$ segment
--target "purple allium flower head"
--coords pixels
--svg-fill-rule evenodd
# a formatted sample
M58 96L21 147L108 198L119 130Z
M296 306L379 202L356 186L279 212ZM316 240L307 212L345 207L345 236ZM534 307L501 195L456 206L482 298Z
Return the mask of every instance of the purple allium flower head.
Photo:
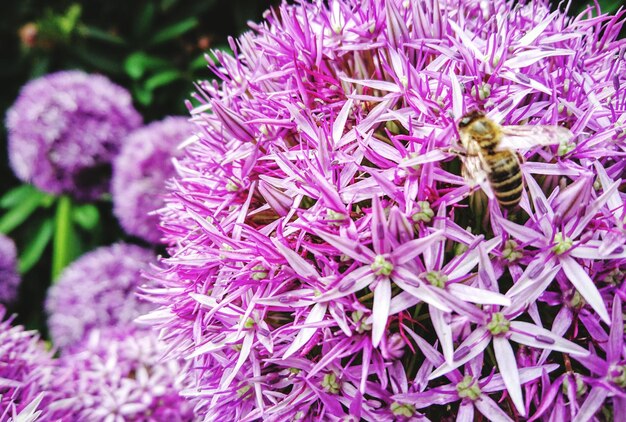
M145 291L161 308L142 318L161 328L172 354L192 359L193 385L183 394L199 399L207 420L408 420L441 419L451 411L459 420L472 420L475 411L503 421L546 416L548 397L557 397L565 379L582 388L570 388L554 414L584 420L598 412L624 414L624 330L613 328L624 313L626 258L625 204L626 138L626 64L623 57L626 41L616 39L622 25L621 16L596 16L591 8L574 19L540 1L520 5L515 2L334 0L283 5L231 45L235 56L219 53L212 67L220 82L200 83L199 106L189 108L199 131L187 144L160 218L171 256L152 277L161 287ZM560 145L541 146L542 138L519 145L525 184L518 209L500 209L489 186L477 186L462 176L458 137L458 121L471 110L482 110L490 120L505 126L560 126Z
M86 254L68 266L63 272L56 283L49 289L45 307L49 316L48 324L54 345L60 348L65 348L80 340L90 330L97 327L104 327L130 324L136 317L154 308L151 304L142 300L136 296L138 286L143 283L141 272L146 269L155 259L153 252L135 245L119 243L106 247L102 247Z
M152 123L131 133L125 140L120 153L113 162L112 192L114 205L114 212L126 232L139 237L149 242L158 243L161 236L158 227L159 220L157 215L148 214L162 207L166 180L175 174L172 158L178 154L177 149L180 143L191 136L195 130L195 126L182 117L169 117L161 121Z
M20 414L27 409L29 405L37 400L40 393L44 392L49 385L52 367L52 358L51 353L47 352L35 332L25 331L22 326L11 326L12 318L5 319L5 310L0 304L0 421L11 420L13 416ZM50 403L48 398L44 396L44 404Z
M80 71L60 71L32 81L23 87L17 100L7 113L6 124L8 129L9 155L11 166L18 177L44 191L56 194L69 193L80 199L96 199L109 190L112 159L116 156L127 133L141 125L143 119L133 107L131 96L126 90L100 75L90 75Z
M10 237L0 234L0 303L9 303L15 300L17 296L20 281L20 277L17 271L17 251L14 243Z
M156 333L149 330L137 330L136 327L125 326L94 329L79 343L62 354L56 363L55 382L51 388L58 397L65 398L55 403L52 418L62 416L70 420L84 420L105 421L112 420L153 421L194 421L193 405L191 401L181 397L179 392L183 389L186 375L184 369L186 363L176 360L162 360L163 355L166 351L165 345L157 339Z

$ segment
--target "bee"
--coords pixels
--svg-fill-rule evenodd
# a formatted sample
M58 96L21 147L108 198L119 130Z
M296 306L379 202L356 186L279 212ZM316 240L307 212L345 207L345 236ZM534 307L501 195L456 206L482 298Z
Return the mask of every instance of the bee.
M511 210L519 204L524 187L524 183L521 170L521 158L516 149L527 149L540 145L554 145L569 141L574 136L569 129L559 126L529 125L513 126L502 126L489 118L484 113L477 111L472 111L462 117L458 123L458 130L461 143L465 150L462 156L464 177L472 183L483 185L487 181L501 207Z

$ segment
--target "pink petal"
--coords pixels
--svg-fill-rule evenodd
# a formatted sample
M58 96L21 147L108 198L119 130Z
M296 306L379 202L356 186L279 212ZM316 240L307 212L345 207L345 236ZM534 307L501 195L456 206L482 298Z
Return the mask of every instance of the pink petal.
M559 364L549 364L551 365L540 366L529 368L523 368L518 370L520 379L520 384L525 384L541 377L544 372L549 373L559 368ZM499 391L505 388L505 385L501 374L495 374L487 384L481 387L481 390L486 393L491 393Z
M263 180L261 180L258 186L258 191L263 197L267 203L279 216L284 217L289 213L291 206L293 202L293 198L278 189L269 183Z
M450 314L441 311L434 307L430 306L429 309L432 323L440 341L444 357L447 364L452 365L454 352L453 349L453 343L452 328L449 322Z
M238 359L236 364L230 373L226 378L221 380L220 385L220 389L226 389L237 375L239 371L247 359L250 353L252 346L254 338L254 332L248 332L245 336L240 350Z
M291 345L284 353L282 358L285 359L289 357L295 353L309 341L318 329L317 327L306 327L301 329ZM311 325L319 322L323 320L328 306L324 303L318 303L313 306L306 319L303 325Z
M524 47L529 46L541 35L545 35L544 32L549 24L559 15L558 10L549 15L540 23L534 26L534 28L526 33L525 35L516 42L516 46Z
M485 56L479 48L471 39L469 35L455 22L449 18L448 24L457 36L463 46L469 49L473 54L475 58L482 62L485 62ZM462 117L455 114L455 118Z
M504 219L498 219L498 223L503 227L504 231L508 233L517 239L523 242L523 243L527 243L533 246L541 246L540 241L546 237L544 235L528 227L516 224Z
M455 259L454 259L445 267L453 269L447 274L449 279L454 279L462 277L469 273L479 262L480 252L479 248L474 248ZM490 253L502 241L498 238L494 238L481 243L482 247L486 253ZM449 235L448 231L445 235Z
M341 80L344 81L368 87L379 90L398 93L401 92L400 87L396 84L391 82L376 80L363 80L355 79L347 77L341 77Z
M510 326L510 340L533 347L558 351L575 355L584 356L589 355L588 351L572 342L561 337L544 328L538 326L534 324L520 321L511 321Z
M491 334L483 327L479 327L472 332L461 344L457 349L454 355L458 356L460 351L464 355L458 358L456 357L451 365L445 363L437 368L429 377L429 380L434 379L451 371L469 361L482 352L488 345L492 338Z
M464 301L479 304L489 304L505 306L511 306L511 300L507 297L499 293L473 287L459 283L452 283L445 287L452 295Z
M459 407L458 413L456 418L456 422L474 422L474 407L471 402L467 401L463 401Z
M422 338L418 336L415 332L406 326L407 325L402 324L402 328L406 331L415 342L426 358L426 360L435 365L439 365L444 364L444 359L440 353L429 343Z
M271 332L267 323L263 319L256 322L259 329L256 332L257 338L259 341L266 349L270 354L273 354L273 342L270 334Z
M450 82L452 93L452 104L453 118L461 118L463 113L464 105L464 99L463 95L461 91L461 86L452 68L450 68L449 74Z
M288 110L298 129L298 131L302 131L304 133L312 140L317 141L319 136L316 126L307 118L303 115L300 109L293 105L289 103L284 103L284 105Z
M391 297L391 284L388 278L379 280L374 291L374 297L372 315L372 343L374 347L378 347L386 328L389 312Z
M621 199L618 191L615 191L610 197L607 202L609 208L617 220L621 219L620 218L620 212L623 212L624 205ZM603 188L605 191L609 189L613 180L611 180L606 171L600 162L596 161L594 165Z
M345 129L345 125L348 117L351 111L353 104L353 99L349 99L345 103L341 110L338 114L336 119L333 124L332 129L332 139L335 144L338 144L342 136Z
M389 311L389 315L394 315L399 313L415 305L422 301L408 292L402 291L391 299L391 302Z
M513 55L513 57L505 61L502 65L508 68L521 68L530 66L547 57L556 56L566 56L573 55L574 51L567 49L556 49L547 51L537 50L524 52L523 54Z
M523 417L526 414L520 381L518 369L514 352L509 342L505 337L498 336L493 338L494 353L502 379L517 410Z
M587 273L577 261L568 256L561 256L559 260L560 260L564 272L570 281L587 302L598 314L605 323L610 324L610 317L600 293Z
M573 320L573 315L571 310L567 307L562 307L557 314L554 319L553 325L550 331L554 334L561 337L564 335L571 325ZM551 352L552 351L548 349L544 349L537 361L537 364L542 364L546 361L548 357Z
M287 261L290 267L301 277L307 279L312 278L317 280L320 276L314 267L308 261L303 258L295 251L293 249L286 246L276 238L272 237L271 240L279 251Z
M612 322L610 326L610 330L609 339L607 347L607 362L618 362L621 356L624 342L624 323L622 303L618 294L616 294L613 301L612 316Z
M352 336L352 332L349 325L347 321L346 315L341 302L330 302L328 310L330 314L333 318L339 327L344 333L346 336L350 337Z
M327 291L316 299L321 302L326 302L347 296L360 290L367 287L375 281L377 277L372 272L369 266L362 266L344 276L344 278L340 280L337 286L331 290Z
M432 305L445 312L452 312L452 309L446 304L436 295L425 286L416 287L413 285L407 282L405 271L395 271L399 274L392 274L391 278L401 289L424 302Z
M404 264L410 261L420 254L434 243L438 241L442 238L443 231L439 230L427 236L407 242L394 249L391 253L394 263L399 265Z
M607 254L603 252L599 249L603 247L603 242L595 240L590 240L586 244L578 246L572 249L569 253L569 255L577 258L586 259L600 260L617 259L621 259L626 258L626 249L620 252ZM621 245L616 247L624 249Z
M428 163L435 162L439 162L443 160L450 155L445 153L440 150L434 150L428 152L424 154L421 154L409 159L403 160L399 163L399 167L403 168L412 167L423 164Z
M579 411L573 420L573 422L586 422L591 420L595 414L603 404L605 399L608 394L608 390L607 390L601 386L595 386L591 391L585 400Z
M547 270L538 275L536 279L526 278L516 283L506 294L507 297L512 297L512 304L505 312L510 315L517 315L529 306L534 303L537 298L542 294L560 270L561 266L557 264L552 264L549 262L544 264ZM529 266L524 274L533 273L535 269Z
M594 201L592 202L591 206L586 208L586 212L582 219L578 222L577 222L575 230L571 233L570 237L575 238L579 236L586 227L589 222L595 217L597 213L612 197L620 184L620 181L616 181L607 188L604 188L604 193Z
M489 421L494 422L514 422L492 399L487 396L483 394L478 399L474 401L474 405Z
M554 213L543 192L533 177L526 177L525 180L531 195L533 204L536 211L535 216L538 220L537 222L544 234L551 233L553 229L551 223L554 219Z
M372 251L367 248L361 247L359 242L352 239L348 239L347 237L339 236L324 232L320 230L314 230L315 234L334 247L351 258L356 260L365 264L371 264L375 257Z
M389 242L385 241L386 237L386 233L387 223L384 210L378 196L374 196L372 199L372 214L371 225L372 247L377 254L381 254L388 253L390 246Z

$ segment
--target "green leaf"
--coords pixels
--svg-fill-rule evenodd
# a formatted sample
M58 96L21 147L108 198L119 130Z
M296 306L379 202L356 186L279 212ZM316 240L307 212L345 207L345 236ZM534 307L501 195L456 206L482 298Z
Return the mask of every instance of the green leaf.
M195 17L191 17L184 20L171 25L166 27L160 31L156 33L150 42L151 45L155 45L171 40L184 34L197 26L199 22Z
M193 71L202 69L206 69L208 65L207 61L204 55L200 55L189 64L189 70Z
M96 227L99 222L100 218L99 211L95 205L91 204L84 204L73 208L72 213L73 221L85 230L89 231Z
M139 39L143 38L148 34L153 21L154 16L155 12L155 6L152 2L148 2L143 9L139 15L136 21L135 29L134 34L135 34L135 38Z
M6 209L12 208L25 200L29 196L38 192L32 185L26 184L22 184L10 190L3 195L0 199L0 207Z
M65 195L58 200L54 224L53 252L52 261L52 280L55 281L63 270L78 254L78 239L72 221L72 201L69 196Z
M151 103L153 98L152 91L146 90L142 85L137 85L133 87L133 96L135 100L139 103L144 106L149 106Z
M29 218L34 211L38 208L44 199L48 196L44 193L36 190L22 201L12 208L0 218L0 233L7 234L17 227Z
M60 30L63 35L67 37L71 34L75 27L81 15L82 10L81 5L75 3L70 6L66 12L64 16L59 16L57 19L57 23Z
M124 63L124 67L126 72L131 78L136 80L142 77L147 70L151 70L163 68L169 66L169 62L161 58L155 56L149 55L141 51L133 53L127 57Z
M79 33L82 37L117 45L125 45L126 41L119 36L112 33L93 26L87 25L80 25L78 29Z
M20 273L23 274L29 271L40 259L52 237L54 227L54 223L53 219L49 218L40 222L39 226L35 231L35 236L31 239L30 239L20 255L18 267Z
M74 45L71 50L77 57L89 66L110 74L118 74L122 73L123 68L118 58L108 55L102 51L75 45Z
M181 73L176 70L169 70L157 74L149 78L145 81L144 86L148 91L152 91L157 88L161 86L165 85L176 80L181 77Z
M164 11L166 11L172 7L176 4L178 0L161 0L161 9Z
M614 12L622 5L622 1L610 0L598 0L598 4L602 13L610 14ZM598 16L596 6L593 2L580 2L577 13L581 13L588 9L591 5L592 9L590 10L592 11L591 16L594 17Z
M38 55L33 58L33 64L31 68L30 75L29 79L34 79L42 76L49 72L50 64L50 56L44 56Z
M622 5L622 1L608 0L599 0L598 3L599 3L601 12L610 14L614 12Z

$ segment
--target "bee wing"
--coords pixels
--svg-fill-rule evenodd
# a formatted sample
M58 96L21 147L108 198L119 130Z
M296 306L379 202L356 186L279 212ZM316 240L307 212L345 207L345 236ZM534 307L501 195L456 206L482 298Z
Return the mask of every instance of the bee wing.
M574 136L570 130L564 127L560 126L526 125L520 126L502 126L502 132L503 136L498 146L497 150L516 149L530 149L537 146L544 145L556 145L568 142Z
M468 155L463 158L463 162L462 173L464 177L472 186L477 184L483 186L486 182L488 173L486 170L482 160L479 155Z

